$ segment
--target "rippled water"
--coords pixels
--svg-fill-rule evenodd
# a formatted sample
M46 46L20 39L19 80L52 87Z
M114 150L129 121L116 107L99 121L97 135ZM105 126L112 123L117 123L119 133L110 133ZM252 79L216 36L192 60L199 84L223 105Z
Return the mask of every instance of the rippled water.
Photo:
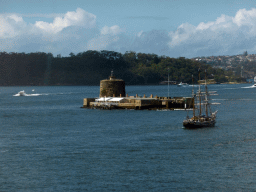
M216 127L193 130L182 129L182 122L187 115L186 111L171 111L103 110L81 109L84 97L97 97L99 93L99 86L63 87L0 87L0 117L1 121L0 138L0 191L235 191L255 191L256 187L255 181L256 177L255 167L256 145L255 112L256 88L243 88L251 85L209 85L210 90L218 92L219 96L213 96L214 102L222 103L213 107L218 110ZM126 92L130 95L150 95L167 96L167 86L126 86ZM182 87L170 86L170 96L191 96L191 87ZM13 96L23 89L30 96L24 97Z

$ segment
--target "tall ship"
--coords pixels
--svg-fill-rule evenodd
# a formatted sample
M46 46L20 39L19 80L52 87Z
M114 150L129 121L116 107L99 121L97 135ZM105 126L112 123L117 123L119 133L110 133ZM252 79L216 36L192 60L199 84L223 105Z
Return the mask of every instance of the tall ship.
M200 83L198 89L198 90L195 94L194 89L193 87L192 92L192 97L194 98L193 109L193 115L190 119L189 115L183 122L183 126L186 128L191 128L189 129L197 128L210 127L214 127L216 122L216 117L217 111L213 112L211 110L210 97L210 93L212 93L208 91L206 75L206 71L205 74L205 80L204 91L202 91ZM199 73L199 81L200 79L200 71Z

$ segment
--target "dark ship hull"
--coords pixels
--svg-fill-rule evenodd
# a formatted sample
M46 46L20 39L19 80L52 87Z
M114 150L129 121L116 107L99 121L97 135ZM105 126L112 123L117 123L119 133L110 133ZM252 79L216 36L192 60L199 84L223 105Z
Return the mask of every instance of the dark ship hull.
M213 120L199 121L197 121L189 119L188 120L184 120L183 122L183 126L186 128L193 129L200 128L209 127L213 127L215 126L215 122L217 121Z

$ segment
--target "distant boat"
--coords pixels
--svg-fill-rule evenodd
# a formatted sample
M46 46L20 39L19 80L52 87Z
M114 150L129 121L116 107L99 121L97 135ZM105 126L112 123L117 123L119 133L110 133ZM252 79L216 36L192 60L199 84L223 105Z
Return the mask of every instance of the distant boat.
M208 91L206 80L205 81L205 92L202 92L199 84L199 89L197 93L195 94L194 95L194 90L192 90L192 96L194 97L193 108L193 117L189 118L187 115L187 119L183 121L183 126L186 128L191 128L189 129L197 128L210 127L214 127L216 122L216 117L217 111L216 111L212 113L211 110L209 101L210 99L209 97L210 95ZM200 78L200 73L199 75L199 80Z
M176 86L187 86L188 84L187 83L183 83L181 82Z
M26 96L27 95L24 90L17 93L19 94L16 95L21 96Z
M21 91L20 91L16 94L12 96L38 96L43 94L28 94L23 90ZM47 95L47 94L46 93L46 95Z
M254 85L252 85L252 87L256 87L256 75L254 78Z

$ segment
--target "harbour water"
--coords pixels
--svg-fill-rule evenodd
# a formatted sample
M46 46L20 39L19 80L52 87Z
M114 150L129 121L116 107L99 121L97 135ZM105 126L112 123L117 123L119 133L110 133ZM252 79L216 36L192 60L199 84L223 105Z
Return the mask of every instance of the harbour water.
M187 115L187 111L115 110L104 110L82 109L83 98L95 97L99 95L99 86L35 87L0 87L0 191L256 191L256 169L255 165L256 153L256 131L255 114L256 88L243 88L251 85L245 84L239 85L209 85L210 91L217 91L218 96L212 96L213 102L222 104L212 106L218 110L216 127L192 130L182 129L182 122ZM167 96L167 85L159 86L126 86L126 92L130 95L150 95ZM184 87L170 86L170 96L191 96L191 87ZM13 96L23 89L29 96Z

